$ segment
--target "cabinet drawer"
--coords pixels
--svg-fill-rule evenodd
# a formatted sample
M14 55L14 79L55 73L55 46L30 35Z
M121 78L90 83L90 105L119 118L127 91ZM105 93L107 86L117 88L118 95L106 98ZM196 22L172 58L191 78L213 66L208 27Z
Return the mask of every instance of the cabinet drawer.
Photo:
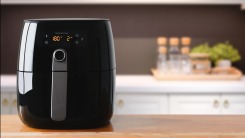
M191 94L173 94L169 96L170 108L170 114L220 114L221 111L220 106L220 96L217 94L195 94L197 95Z
M11 99L10 101L11 97L9 93L7 93L1 92L1 114L9 114L10 112L10 111Z
M244 116L245 112L245 94L224 94L221 96L221 100L222 114L243 114Z
M167 114L168 108L168 106L167 95L163 95L147 94L117 94L115 102L116 111L114 111L118 114Z
M1 114L17 114L17 98L16 93L12 92L1 92Z

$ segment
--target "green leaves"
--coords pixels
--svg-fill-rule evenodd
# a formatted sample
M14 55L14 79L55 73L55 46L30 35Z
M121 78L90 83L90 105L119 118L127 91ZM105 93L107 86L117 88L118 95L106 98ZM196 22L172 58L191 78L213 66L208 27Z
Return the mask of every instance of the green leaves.
M231 62L235 62L240 60L241 58L241 57L237 49L234 48L233 45L227 42L223 43L218 43L213 46L212 51L212 55L213 55L212 59L215 63L216 62L219 60L226 59L231 60Z
M220 60L225 59L231 60L231 62L235 62L240 60L241 58L241 57L238 50L237 49L233 47L233 45L227 42L223 43L218 43L211 47L208 43L201 44L194 47L191 51L191 53L202 53L209 54L210 59L215 63Z
M205 53L206 54L210 54L211 50L212 50L208 43L204 43L199 45L198 45L194 47L191 51L191 53L197 53L201 54Z

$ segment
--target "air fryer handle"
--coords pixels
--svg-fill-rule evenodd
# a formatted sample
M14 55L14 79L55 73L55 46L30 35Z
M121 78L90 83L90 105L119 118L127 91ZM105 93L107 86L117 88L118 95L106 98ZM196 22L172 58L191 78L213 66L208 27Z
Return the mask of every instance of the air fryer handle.
M66 116L67 95L67 55L64 49L58 49L54 51L52 61L52 81L51 100L51 118L55 121L61 121L65 120Z

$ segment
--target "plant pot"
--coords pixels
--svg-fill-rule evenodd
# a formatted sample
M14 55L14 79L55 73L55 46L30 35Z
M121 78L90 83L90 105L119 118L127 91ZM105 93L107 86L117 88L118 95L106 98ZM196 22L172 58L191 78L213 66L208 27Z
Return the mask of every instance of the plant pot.
M230 68L232 63L231 62L230 60L224 59L225 60L220 60L218 61L216 66L222 68Z

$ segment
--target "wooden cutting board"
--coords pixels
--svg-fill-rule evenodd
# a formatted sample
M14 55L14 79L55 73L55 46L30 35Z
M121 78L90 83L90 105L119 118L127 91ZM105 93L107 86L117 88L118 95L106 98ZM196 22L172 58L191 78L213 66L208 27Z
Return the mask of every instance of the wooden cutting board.
M23 124L22 123L17 115L1 115L1 138L20 138L42 138L46 137L57 138L93 138L91 137L100 138L245 138L245 116L241 116L235 115L231 116L213 115L208 116L198 115L195 116L191 115L116 115L112 117L111 123L105 126L100 128L90 129L66 130L57 130L39 129L31 128Z

